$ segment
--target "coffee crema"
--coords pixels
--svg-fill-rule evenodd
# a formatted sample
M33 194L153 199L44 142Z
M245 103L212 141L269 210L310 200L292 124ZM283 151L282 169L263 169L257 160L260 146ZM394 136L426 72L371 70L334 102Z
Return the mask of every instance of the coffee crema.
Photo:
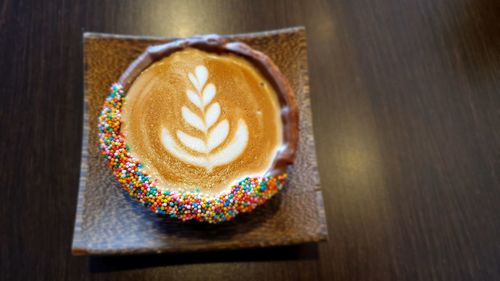
M280 103L274 88L254 65L242 57L229 53L214 53L192 48L185 48L155 62L143 71L131 84L124 102L122 116L123 123L121 128L132 155L141 161L146 171L159 181L158 187L163 190L198 191L208 194L216 194L228 190L233 184L246 177L264 176L272 166L277 154L283 145L283 128Z

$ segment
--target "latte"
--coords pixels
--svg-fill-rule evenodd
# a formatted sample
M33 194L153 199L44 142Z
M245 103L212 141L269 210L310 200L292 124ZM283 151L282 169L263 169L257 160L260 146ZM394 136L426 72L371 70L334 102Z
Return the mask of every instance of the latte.
M198 190L204 193L218 193L229 189L231 185L248 176L263 176L270 168L282 143L283 128L280 114L281 110L277 95L272 86L250 62L233 54L222 54L212 53L192 48L188 48L172 54L154 63L141 73L130 86L123 106L122 129L132 155L142 162L146 171L160 181L158 187L165 190Z
M229 41L216 34L173 41L171 43L150 47L129 66L111 90L104 103L98 122L100 149L117 180L128 194L155 213L185 220L194 219L201 222L217 223L230 220L240 213L249 212L272 197L286 185L287 168L294 160L298 139L298 114L294 94L287 80L268 57L242 43Z

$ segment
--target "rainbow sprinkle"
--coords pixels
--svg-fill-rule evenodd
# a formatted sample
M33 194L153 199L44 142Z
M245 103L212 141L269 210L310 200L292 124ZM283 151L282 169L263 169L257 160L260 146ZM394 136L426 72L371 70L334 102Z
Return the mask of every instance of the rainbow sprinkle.
M186 221L194 219L201 222L217 223L233 219L237 214L249 212L266 201L283 188L287 178L287 173L272 177L245 178L231 187L230 191L223 193L217 197L209 197L201 193L186 192L162 191L156 186L157 181L151 178L142 168L142 164L131 155L124 136L121 132L121 108L126 94L120 84L113 84L103 106L98 123L100 148L103 155L116 178L128 194L155 213Z

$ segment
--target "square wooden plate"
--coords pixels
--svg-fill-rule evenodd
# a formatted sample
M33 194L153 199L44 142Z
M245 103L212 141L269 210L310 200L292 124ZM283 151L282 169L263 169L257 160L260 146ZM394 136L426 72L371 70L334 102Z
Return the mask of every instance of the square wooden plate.
M185 223L157 216L138 203L128 198L112 175L98 149L97 118L110 85L117 80L126 67L149 45L167 42L175 39L111 35L112 34L84 33L84 61L85 67L84 88L84 120L80 179L78 201L72 248L73 255L104 255L171 252L240 248L286 245L324 240L327 234L323 203L319 182L312 126L307 69L307 56L305 30L300 27L279 30L226 36L231 39L244 42L256 49L266 53L289 79L296 94L300 111L300 132L299 147L294 166L290 168L290 184L280 193L250 214L241 214L232 221L217 225L211 225L194 222Z

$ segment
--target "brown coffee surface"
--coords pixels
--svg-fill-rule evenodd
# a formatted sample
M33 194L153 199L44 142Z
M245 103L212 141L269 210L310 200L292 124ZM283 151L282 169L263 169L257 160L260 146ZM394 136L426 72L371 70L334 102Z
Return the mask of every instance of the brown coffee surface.
M220 54L210 53L196 49L189 48L176 52L153 64L140 74L130 87L124 102L122 116L123 123L122 131L133 155L144 165L144 169L159 181L159 187L164 190L177 190L198 191L214 194L229 189L232 184L248 176L263 176L269 169L282 143L282 124L278 99L273 87L249 61L232 54Z

